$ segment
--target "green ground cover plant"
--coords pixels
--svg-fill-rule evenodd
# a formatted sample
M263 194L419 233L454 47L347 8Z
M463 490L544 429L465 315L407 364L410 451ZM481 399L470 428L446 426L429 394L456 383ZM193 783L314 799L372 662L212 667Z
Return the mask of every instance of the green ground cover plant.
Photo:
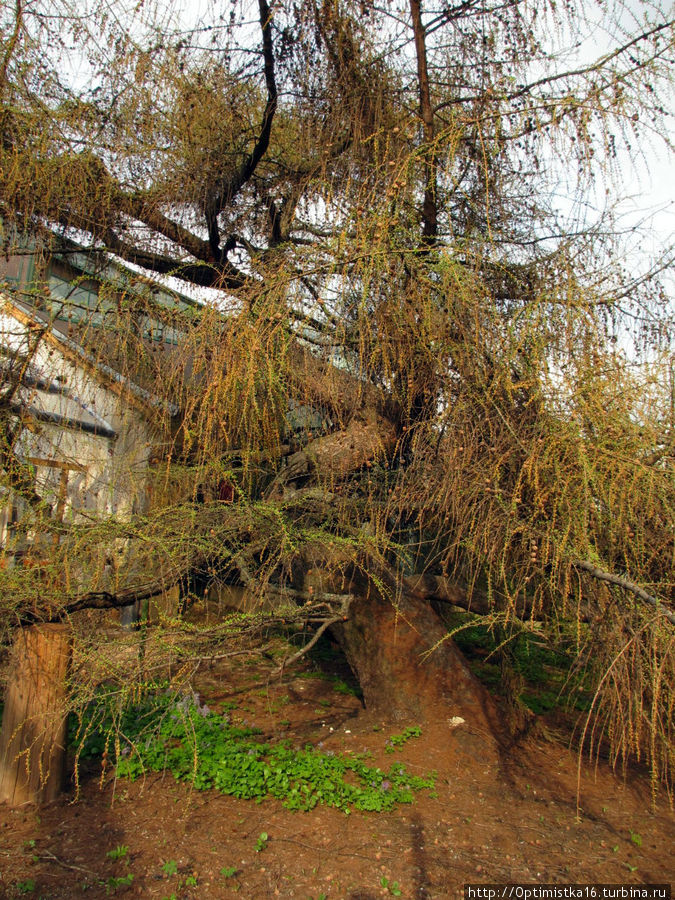
M422 730L420 726L409 726L402 732L398 734L392 734L386 743L385 750L386 753L393 753L396 749L400 749L404 745L412 738L420 737L422 733Z
M398 880L391 882L387 877L383 876L380 881L380 885L391 895L399 898L402 894Z
M105 882L107 894L115 894L118 890L127 888L132 884L134 876L131 872L124 876L112 876Z
M233 866L225 866L220 869L220 874L223 878L227 879L231 878L235 876L237 872L237 868Z
M320 804L336 807L348 814L352 809L378 811L390 810L399 804L413 802L415 792L435 787L435 772L423 777L410 774L401 763L384 770L367 764L363 756L337 754L308 745L297 749L288 742L264 743L255 728L234 726L227 715L217 714L201 703L197 694L176 695L164 690L148 695L139 703L115 714L102 712L98 706L89 715L96 718L96 727L89 726L85 715L71 734L83 736L79 753L89 755L113 744L116 750L117 776L134 780L150 771L170 771L178 781L187 781L197 790L213 789L237 797L261 802L268 797L276 797L289 809L308 810Z

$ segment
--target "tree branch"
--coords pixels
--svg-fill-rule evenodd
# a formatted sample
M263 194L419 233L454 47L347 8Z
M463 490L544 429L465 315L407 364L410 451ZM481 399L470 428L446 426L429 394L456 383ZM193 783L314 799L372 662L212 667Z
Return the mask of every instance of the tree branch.
M637 45L654 37L664 31L673 27L673 20L669 20L646 31L588 65L564 72L545 76L529 84L523 86L514 92L506 95L506 100L514 100L541 86L550 84L561 79L583 76L603 69L614 59L630 50Z
M332 617L332 618L325 620L317 630L312 639L303 647L297 652L291 656L284 659L278 669L276 674L282 674L284 670L287 666L291 665L312 649L316 644L327 629L333 625L345 621L348 617L349 600L344 604L342 615Z
M141 192L134 194L122 194L122 202L128 214L144 223L157 232L181 247L197 259L207 262L212 260L209 242L199 238L190 231L166 216L152 204L148 200Z
M344 621L346 617L342 616L337 616L324 621L322 625L318 628L314 636L301 650L289 657L284 659L281 665L277 670L277 674L281 674L287 666L292 664L303 656L317 643L320 638L331 625Z
M657 613L667 619L671 624L675 625L675 614L664 605L662 601L648 593L638 585L631 581L621 576L603 570L586 561L577 560L573 563L576 567L586 572L598 580L613 584L622 588L632 593L639 598L656 609Z
M568 79L577 78L601 71L606 68L608 64L621 55L628 52L640 43L650 40L665 31L673 27L675 23L672 19L653 27L604 55L588 65L544 76L530 83L519 86L516 90L499 95L499 99L508 102L519 99L531 93L538 88ZM471 94L473 95L456 96L437 107L438 109L475 103L484 99L484 94ZM649 64L661 54L656 54L644 61L644 66L640 65L635 66L629 71L635 71ZM670 45L666 40L664 51L668 49ZM550 105L551 98L546 98L546 105ZM625 77L626 73L622 71L621 78Z
M153 582L148 585L115 593L104 591L95 591L81 594L50 611L49 615L41 616L36 612L25 611L20 617L21 626L37 623L57 622L76 612L92 609L114 609L124 607L158 595L172 587L164 582Z
M425 164L425 189L422 209L423 237L426 243L432 244L436 242L438 231L437 187L438 155L434 145L434 115L431 101L428 71L425 32L421 16L421 0L410 0L417 64L420 106L420 115L423 123L424 137L426 145Z
M0 66L0 97L4 92L7 83L7 74L12 55L16 48L23 23L23 5L22 0L16 0L14 27L10 38L6 46L6 51L3 57L2 63Z
M253 149L234 174L222 181L217 191L207 203L205 211L211 249L215 259L223 263L217 219L220 213L234 198L251 178L268 149L273 119L277 108L277 88L275 78L274 56L271 29L272 25L272 17L267 0L258 0L260 25L262 32L262 44L267 100L260 127L260 132Z
M108 250L127 261L159 274L171 275L201 287L215 287L235 291L256 285L256 281L225 260L215 264L181 262L171 257L148 251L141 250L118 237L111 229L102 238Z

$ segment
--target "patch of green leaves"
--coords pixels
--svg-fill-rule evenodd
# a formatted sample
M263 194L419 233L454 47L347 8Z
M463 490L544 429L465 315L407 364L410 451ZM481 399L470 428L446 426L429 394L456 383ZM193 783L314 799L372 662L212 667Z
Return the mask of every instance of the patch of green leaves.
M391 735L387 741L385 747L385 752L392 753L397 749L399 749L411 739L421 736L422 730L420 726L409 726L404 731L399 734Z
M106 895L115 894L118 890L127 888L132 884L134 876L131 872L124 876L113 876L107 879L106 886Z
M236 875L237 871L236 867L230 866L232 867L223 866L220 871L220 875L224 878L228 879L233 877Z
M291 746L289 742L264 743L256 738L259 733L255 729L235 727L227 717L213 713L189 695L179 700L165 692L154 696L154 712L147 711L147 697L142 716L125 718L125 730L118 735L120 750L117 759L117 776L134 780L148 771L170 771L178 781L187 781L197 790L215 789L228 795L260 802L267 797L278 798L288 809L309 810L320 804L336 807L348 813L351 809L385 811L403 803L412 803L416 792L435 787L435 772L423 777L412 775L399 763L386 770L366 765L363 756L344 756L322 751L309 745L299 749ZM414 727L394 737L400 743L420 734L422 729Z
M100 689L86 706L77 714L70 715L68 723L68 743L76 752L78 759L94 758L100 756L106 751L110 753L120 735L132 735L137 737L147 729L151 730L156 726L158 709L167 707L169 694L164 698L162 691L166 689L166 684L149 682L144 688L143 696L134 698L130 691L108 691L104 688Z
M267 846L268 840L268 836L267 832L261 832L256 842L255 849L256 852L262 852Z

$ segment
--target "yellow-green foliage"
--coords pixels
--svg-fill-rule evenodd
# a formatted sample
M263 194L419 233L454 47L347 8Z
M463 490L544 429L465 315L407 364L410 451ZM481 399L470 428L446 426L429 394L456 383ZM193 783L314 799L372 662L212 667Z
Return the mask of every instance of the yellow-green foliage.
M552 160L559 154L576 169L579 206L586 205L590 177L614 167L617 135L637 135L642 115L658 117L672 23L661 21L583 72L564 76L554 69L530 86L533 57L545 68L549 35L538 32L542 19L565 35L574 30L574 3L563 23L509 3L501 11L461 9L417 35L388 8L345 2L280 4L259 28L216 20L190 33L171 23L171 9L147 1L119 19L110 10L70 22L68 36L34 5L5 13L0 49L0 192L4 251L11 252L14 229L39 232L48 257L48 236L62 229L161 277L183 278L199 301L189 308L156 305L145 276L127 290L103 284L97 315L70 330L90 353L149 392L146 414L154 450L147 509L122 521L82 515L71 523L55 523L32 501L17 530L35 546L23 569L12 565L14 546L3 549L0 590L6 622L55 615L87 592L114 593L181 584L186 594L193 578L242 585L262 602L292 583L294 601L304 601L301 575L316 563L337 584L355 568L392 597L410 572L444 575L486 602L491 622L533 621L550 637L576 627L578 666L587 666L598 690L582 738L596 750L606 737L613 757L646 756L657 778L672 779L674 671L672 623L659 614L659 603L673 608L675 550L674 391L667 302L648 279L636 284L610 260L604 221L581 236L560 235L551 186L561 180ZM354 450L354 422L372 435L372 450L340 476L313 466L322 437L343 436L340 452ZM96 78L84 88L51 61L71 38L87 54ZM621 350L632 315L647 329L647 362L639 364ZM2 446L3 490L26 490L13 461L17 436ZM178 335L176 346L148 340L143 327L149 317ZM0 409L3 435L23 426L8 400ZM588 565L624 579L623 586L592 578ZM293 459L298 473L284 482L284 466Z

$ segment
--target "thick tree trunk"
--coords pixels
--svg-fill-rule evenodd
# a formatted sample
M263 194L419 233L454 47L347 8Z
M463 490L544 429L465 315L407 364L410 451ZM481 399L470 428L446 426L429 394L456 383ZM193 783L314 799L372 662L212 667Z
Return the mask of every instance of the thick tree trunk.
M493 700L469 669L461 653L452 640L447 638L447 630L427 601L405 594L396 606L374 590L367 595L355 599L350 606L348 622L335 628L337 637L362 687L366 709L387 720L437 723L464 720L474 731L496 736L500 733L499 720Z
M66 758L66 681L71 655L71 631L66 625L48 624L20 629L14 644L11 676L6 692L0 737L0 800L16 806L26 803L46 803L56 798L63 789Z

